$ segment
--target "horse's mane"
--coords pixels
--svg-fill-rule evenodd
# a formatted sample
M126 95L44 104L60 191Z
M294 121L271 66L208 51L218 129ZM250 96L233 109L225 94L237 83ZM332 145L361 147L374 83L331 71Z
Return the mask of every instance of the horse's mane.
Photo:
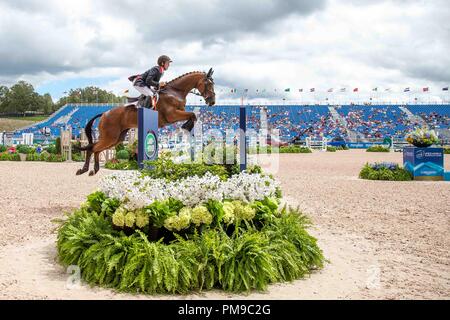
M191 71L193 72L188 72L177 77L166 83L166 85L173 84L173 83L181 78L182 78L188 75L193 74L199 73L203 74L206 72L198 71Z

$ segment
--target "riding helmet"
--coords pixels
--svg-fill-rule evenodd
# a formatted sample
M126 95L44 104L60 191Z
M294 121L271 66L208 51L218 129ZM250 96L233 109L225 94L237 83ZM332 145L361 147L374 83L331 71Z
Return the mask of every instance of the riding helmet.
M157 61L157 64L160 66L167 61L172 62L172 60L167 55L163 55L159 57Z

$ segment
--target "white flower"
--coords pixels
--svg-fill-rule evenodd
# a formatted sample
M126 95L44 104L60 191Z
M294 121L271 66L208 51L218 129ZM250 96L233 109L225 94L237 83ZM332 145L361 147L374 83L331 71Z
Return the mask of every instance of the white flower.
M100 182L100 189L108 197L119 199L123 203L123 207L130 211L142 208L149 205L157 200L162 201L171 198L179 200L186 206L193 207L203 204L210 200L222 201L225 199L236 200L240 200L244 202L252 202L256 200L261 200L265 197L273 197L279 184L274 180L268 176L259 174L249 174L245 172L233 176L226 181L222 181L219 177L208 173L201 177L195 176L175 181L170 182L163 179L153 179L147 176L143 176L137 171L125 171L121 172L117 172L102 178Z

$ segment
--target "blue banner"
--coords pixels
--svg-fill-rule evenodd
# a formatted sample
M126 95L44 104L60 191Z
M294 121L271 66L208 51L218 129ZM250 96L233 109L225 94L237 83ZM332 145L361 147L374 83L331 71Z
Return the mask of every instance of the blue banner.
M381 146L389 147L389 144L384 144L381 142L361 142L357 143L349 142L345 144L350 148L365 149L366 149L372 146L380 145Z

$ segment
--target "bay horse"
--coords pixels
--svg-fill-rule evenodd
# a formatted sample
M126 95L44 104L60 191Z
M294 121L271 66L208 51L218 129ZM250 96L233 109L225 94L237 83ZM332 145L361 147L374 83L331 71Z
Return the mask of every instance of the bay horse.
M186 121L181 128L191 131L195 125L196 117L195 113L185 111L186 97L193 89L197 89L200 95L204 98L207 105L211 106L215 104L214 82L212 77L213 69L211 68L208 73L196 71L187 73L172 80L159 90L159 99L156 105L156 109L158 112L158 127L160 128L181 121ZM134 105L124 105L97 115L88 122L85 128L85 132L88 139L88 145L77 149L82 151L86 151L86 159L83 167L76 172L76 176L89 171L89 165L92 154L94 154L94 170L90 171L89 176L95 175L99 170L99 155L103 151L113 147L123 141L129 129L138 127L137 107ZM93 142L92 133L92 128L94 121L100 117L99 128L99 138L97 142ZM138 98L133 98L129 101L134 101Z

